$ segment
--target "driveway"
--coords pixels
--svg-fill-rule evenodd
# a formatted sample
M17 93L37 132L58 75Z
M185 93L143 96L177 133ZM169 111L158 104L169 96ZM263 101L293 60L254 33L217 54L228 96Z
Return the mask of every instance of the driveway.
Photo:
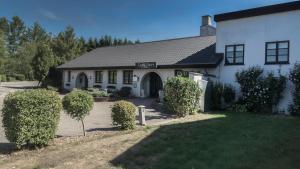
M113 129L111 117L111 107L115 102L95 102L93 109L90 113L85 119L85 127L87 132L112 130ZM130 101L137 106L142 105L146 106L146 121L148 125L152 125L164 123L170 120L172 118L167 115L161 114L159 110L159 105L152 99L131 99ZM59 126L57 133L58 136L75 136L82 135L82 129L81 122L75 121L77 120L72 119L62 111ZM16 91L17 90L22 90L25 88L30 88L35 86L38 84L35 82L15 82L13 83L2 83L0 86L0 106L2 107L3 98L7 93ZM7 143L3 130L2 125L2 117L0 117L0 143Z

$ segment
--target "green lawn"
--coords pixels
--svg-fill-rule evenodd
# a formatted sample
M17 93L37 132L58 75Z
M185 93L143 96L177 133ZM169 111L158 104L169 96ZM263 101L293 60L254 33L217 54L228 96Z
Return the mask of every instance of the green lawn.
M111 161L113 165L128 169L140 169L144 168L163 169L300 169L300 118L294 117L260 115L246 114L232 114L228 113L218 118L192 122L175 124L159 127L149 136L145 138L122 154Z

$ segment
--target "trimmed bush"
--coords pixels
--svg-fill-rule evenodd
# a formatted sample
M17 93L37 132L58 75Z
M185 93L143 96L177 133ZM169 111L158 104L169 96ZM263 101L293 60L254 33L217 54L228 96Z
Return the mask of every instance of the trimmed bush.
M57 127L59 122L60 116L60 112L62 108L61 101L57 93L52 91L48 91L43 89L37 90L20 91L13 93L7 95L4 100L4 104L2 112L3 120L3 125L6 137L11 142L16 143L17 147L21 148L20 147L25 144L35 146L43 146L48 144L49 140L54 138Z
M164 95L165 105L167 109L171 112L176 114L179 117L183 117L187 115L196 113L199 109L199 103L200 97L202 92L197 83L192 80L188 78L180 77L173 77L168 79L165 85L164 90Z
M83 120L89 113L92 110L94 102L92 95L91 96L88 92L80 90L73 90L72 92L66 95L63 99L62 104L63 102L63 107L67 114L71 116L70 117L77 120L77 121L81 121L83 129L83 133L85 137L85 128Z
M112 108L112 115L113 125L118 126L125 130L134 129L135 127L136 108L135 105L130 102L126 101L119 101L115 103Z

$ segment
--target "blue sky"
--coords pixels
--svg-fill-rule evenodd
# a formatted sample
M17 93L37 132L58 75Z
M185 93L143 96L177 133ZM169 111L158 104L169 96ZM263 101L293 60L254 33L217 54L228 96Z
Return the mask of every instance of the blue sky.
M181 37L194 36L199 34L200 19L202 15L212 15L220 13L232 11L291 1L289 0L0 0L0 17L4 16L10 19L13 15L18 15L25 21L27 25L32 25L33 22L37 21L50 32L55 34L62 30L68 25L70 25L75 28L77 36L82 36L86 38L91 37L99 37L106 34L122 38L126 37L133 40L138 39L142 41L149 41Z

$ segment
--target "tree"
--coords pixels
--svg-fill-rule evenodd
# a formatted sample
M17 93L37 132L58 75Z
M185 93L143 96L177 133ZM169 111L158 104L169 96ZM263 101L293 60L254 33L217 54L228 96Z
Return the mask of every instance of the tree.
M46 77L48 74L50 67L54 65L54 57L51 49L48 44L43 43L39 43L37 47L37 51L34 57L33 56L32 66L34 70L34 74L35 78L39 81L38 85L39 84L44 81Z
M30 43L36 42L36 43L40 42L44 42L49 40L50 38L49 34L46 31L38 22L35 22L33 26L30 29L29 27L28 37L28 41L32 42Z
M5 69L4 68L5 63L7 59L7 51L5 42L5 38L4 33L1 29L0 31L0 74L4 73Z
M82 37L80 37L78 41L80 50L80 55L81 55L88 51L87 45L84 38Z
M9 28L8 45L9 51L11 55L14 55L16 52L18 47L27 40L27 30L25 25L23 21L18 16L14 16L12 19L12 22L11 20Z
M77 38L76 37L74 30L71 26L68 26L64 31L59 33L57 37L55 37L52 43L52 47L56 60L56 64L54 65L59 65L71 60L79 56L81 52L80 46Z
M62 101L63 107L67 114L71 115L70 116L78 121L81 121L83 129L83 133L85 137L86 134L85 133L84 119L89 113L92 110L94 102L93 99L92 95L91 95L84 91L79 90L75 90L65 96Z

